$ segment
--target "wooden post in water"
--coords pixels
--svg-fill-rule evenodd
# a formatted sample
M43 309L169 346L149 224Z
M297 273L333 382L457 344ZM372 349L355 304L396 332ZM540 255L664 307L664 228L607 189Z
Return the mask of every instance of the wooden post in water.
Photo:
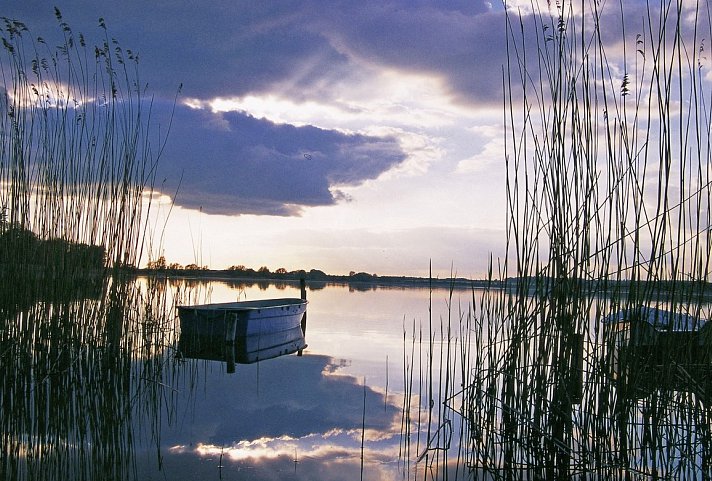
M224 347L226 351L226 355L227 373L230 374L235 373L236 368L235 363L236 356L235 353L235 343L226 343Z
M225 343L234 343L236 335L237 315L229 313L225 313Z
M303 276L300 280L301 299L306 300L307 296L306 286L306 282ZM307 319L307 314L306 309L301 320L301 328L304 337L306 335ZM302 356L303 352L303 349L300 349L297 354L298 356Z
M225 343L224 348L226 351L227 373L235 373L235 344L237 320L237 314L227 313L225 315Z

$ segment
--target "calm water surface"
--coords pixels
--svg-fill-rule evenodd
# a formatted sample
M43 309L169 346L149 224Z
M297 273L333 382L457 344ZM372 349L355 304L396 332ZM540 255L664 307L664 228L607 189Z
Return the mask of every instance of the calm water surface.
M137 450L137 463L140 479L270 479L351 480L360 478L363 463L364 480L399 479L402 474L398 463L404 388L403 381L404 332L410 337L414 325L427 324L429 319L430 293L428 289L396 289L386 288L355 290L347 286L331 285L321 288L308 288L307 348L302 356L291 355L248 365L237 365L235 373L228 374L224 362L187 359L171 364L171 391L162 399L157 429L146 429ZM250 286L211 282L190 287L192 297L213 302L281 297L300 297L299 285ZM448 291L435 289L432 296L433 319L446 318ZM472 293L462 292L465 304Z
M520 443L526 436L505 437L515 427L534 439L547 439L556 426L533 422L558 411L546 408L554 397L554 367L541 358L519 363L516 373L499 366L508 343L501 336L501 313L493 312L491 322L467 331L468 316L461 321L458 312L468 312L472 292L410 288L356 289L340 285L310 285L308 291L307 347L302 356L290 355L237 367L229 374L227 363L179 356L176 305L300 296L298 284L233 284L221 282L137 280L69 295L37 290L34 284L0 298L0 478L8 480L101 479L134 480L244 479L259 480L287 479L312 480L469 479L469 466L510 473L525 468L540 473L551 458L534 443ZM581 397L567 412L571 466L581 472L598 473L601 479L626 479L629 473L649 472L675 479L712 479L712 409L696 378L658 386L656 378L644 395L612 385L606 370L607 348L601 341L601 324L584 321ZM523 390L539 378L544 387L534 395L498 399L511 378L519 380L511 385ZM531 325L524 354L536 355L550 341ZM409 416L406 444L401 435L405 411ZM492 332L489 345L480 344L480 336ZM462 340L468 332L475 332L466 344ZM506 410L510 424L503 426Z

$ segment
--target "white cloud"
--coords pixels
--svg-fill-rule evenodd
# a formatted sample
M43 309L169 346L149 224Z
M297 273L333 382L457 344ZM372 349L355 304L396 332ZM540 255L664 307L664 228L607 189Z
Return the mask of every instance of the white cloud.
M468 158L462 160L457 164L456 172L461 173L467 173L480 172L491 167L494 164L500 164L504 158L505 154L504 135L501 126L484 125L471 128L476 134L484 138L484 143L480 152Z
M505 9L515 12L519 12L526 15L534 13L538 14L540 13L544 14L549 13L553 14L557 13L557 2L549 0L505 0ZM563 2L567 4L574 2Z
M393 125L401 127L422 129L443 127L453 125L461 115L474 115L472 110L455 104L442 80L438 77L419 74L410 74L391 69L377 71L371 68L371 75L365 79L353 79L331 87L323 100L299 100L282 95L278 89L273 89L269 92L238 97L220 97L207 102L214 111L222 112L233 111L245 111L257 117L264 117L274 122L298 125L312 125L327 129L359 130L368 126Z
M433 163L439 162L444 158L446 151L442 146L444 139L398 128L380 127L373 127L375 128L366 129L365 134L370 136L387 137L392 137L397 139L402 150L407 156L406 160L394 168L383 173L378 179L383 180L403 175L416 175L425 174Z

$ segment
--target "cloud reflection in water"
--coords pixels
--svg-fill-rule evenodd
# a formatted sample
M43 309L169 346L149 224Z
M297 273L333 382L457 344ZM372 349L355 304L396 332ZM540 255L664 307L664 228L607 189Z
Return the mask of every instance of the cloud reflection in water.
M180 392L175 404L175 422L165 423L161 433L162 467L169 479L189 479L197 475L210 477L220 475L224 479L239 479L238 471L250 470L249 479L285 479L285 472L292 473L290 479L355 479L360 476L362 421L364 400L366 405L364 459L366 479L391 479L397 467L400 426L400 408L395 404L387 402L383 393L363 385L363 380L338 373L338 361L328 356L306 355L302 357L288 356L250 365L238 365L235 374L225 374L224 367L217 363L191 360L178 369L194 370L195 377L185 376L182 385L175 386ZM153 472L155 467L144 466Z

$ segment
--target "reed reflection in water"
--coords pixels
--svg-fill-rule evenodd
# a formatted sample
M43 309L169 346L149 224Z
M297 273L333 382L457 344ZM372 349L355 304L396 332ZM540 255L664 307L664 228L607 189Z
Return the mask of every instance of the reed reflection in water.
M613 329L604 313L615 312L621 300L595 292L581 293L578 315L571 323L577 335L567 335L558 329L547 301L550 290L523 289L522 283L473 292L471 305L459 312L451 309L451 317L435 318L429 328L411 331L406 340L405 375L407 381L404 409L403 464L408 479L580 479L712 479L712 366L706 333L711 325L699 331L651 334L651 328L638 324L639 333L631 334ZM695 303L701 316L712 308L709 300L700 299ZM519 317L505 314L512 305L522 308ZM641 332L656 339L651 345L641 344ZM627 322L620 328L631 329Z
M302 357L291 355L253 364L237 365L230 375L224 362L178 356L179 334L174 305L299 295L299 285L255 285L139 279L108 283L101 291L60 300L40 300L18 306L6 301L2 309L2 468L3 479L241 479L353 479L386 480L398 476L402 391L399 372L404 312L420 317L427 314L427 290L385 290L351 291L343 285L310 290L308 346Z
M500 362L514 350L510 335L515 325L468 314L471 303L495 315L502 299L471 290L383 289L355 291L340 285L310 291L308 347L302 358L292 355L237 367L228 375L224 362L177 357L176 304L296 296L299 285L261 285L142 280L107 285L104 293L56 301L39 300L26 306L3 304L2 357L2 461L4 479L275 479L387 479L422 476L423 471L447 479L546 477L546 467L563 455L570 465L569 472L588 479L637 477L643 474L701 480L709 473L710 413L706 400L693 389L657 387L638 396L636 390L625 396L609 376L609 359L601 322L592 313L583 339L582 376L578 399L567 405L569 423L551 415L552 399L573 393L554 380L554 360L542 358L557 341L535 323L529 323L518 349L520 364L508 370ZM594 312L611 308L603 297L590 297ZM491 344L471 332L490 333ZM432 353L432 384L426 384ZM543 396L529 395L536 387Z
M1 302L0 361L2 380L1 400L2 470L5 479L129 479L134 471L133 454L138 424L158 437L160 405L171 390L166 388L172 371L167 368L172 359L165 353L173 338L173 326L168 316L164 293L155 285L113 280L106 285L104 291L92 292L86 298L80 291L65 299L36 300L18 305L16 295L3 294Z

